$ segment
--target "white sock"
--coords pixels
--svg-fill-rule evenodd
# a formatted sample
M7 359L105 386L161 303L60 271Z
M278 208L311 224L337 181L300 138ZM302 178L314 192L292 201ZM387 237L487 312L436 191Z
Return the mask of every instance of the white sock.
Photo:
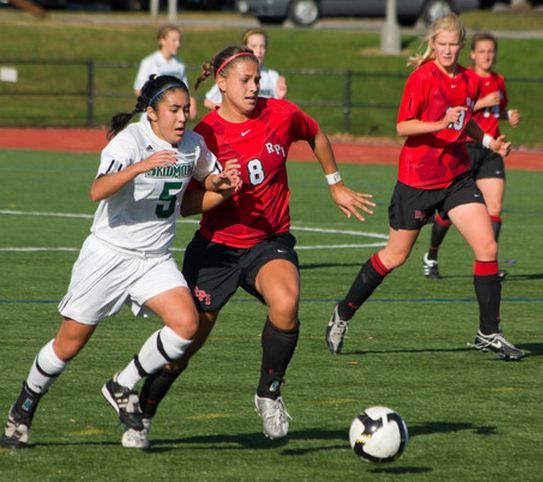
M151 374L171 361L180 358L192 341L183 338L179 336L170 328L166 326L151 335L142 346L136 358L142 368L146 374ZM138 369L136 360L132 360L117 376L117 383L132 390L135 386L143 377Z
M40 394L45 392L48 388L62 372L67 365L67 362L65 362L58 357L54 351L53 346L54 340L51 340L41 349L34 360L26 381L27 386L34 392Z

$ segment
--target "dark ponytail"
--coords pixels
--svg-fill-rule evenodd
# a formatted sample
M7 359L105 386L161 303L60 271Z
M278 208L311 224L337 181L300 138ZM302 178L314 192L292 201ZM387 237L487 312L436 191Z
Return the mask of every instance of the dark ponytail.
M164 93L172 89L180 89L189 94L188 88L183 81L176 77L169 75L156 76L152 74L142 87L141 92L137 99L135 107L133 111L129 113L119 113L113 116L110 123L110 128L107 134L107 140L111 139L127 126L134 115L145 112L148 106L155 108L158 101L162 99Z

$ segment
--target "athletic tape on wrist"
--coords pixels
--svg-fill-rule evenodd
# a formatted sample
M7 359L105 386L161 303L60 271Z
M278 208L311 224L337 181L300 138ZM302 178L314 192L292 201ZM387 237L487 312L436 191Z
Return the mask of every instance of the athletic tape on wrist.
M337 170L333 173L324 175L328 184L329 185L333 185L339 183L342 179L340 174Z
M490 145L491 143L494 139L489 134L485 133L482 140L482 144L485 148L489 149L491 148Z

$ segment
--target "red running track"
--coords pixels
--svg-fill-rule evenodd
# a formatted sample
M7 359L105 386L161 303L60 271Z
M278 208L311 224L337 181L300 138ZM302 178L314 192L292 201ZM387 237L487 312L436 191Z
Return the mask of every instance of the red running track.
M106 144L106 130L100 129L93 129L71 128L66 129L56 128L37 129L33 128L0 128L0 148L15 149L41 150L67 152L98 153ZM396 164L401 146L396 144L392 144L365 142L332 142L338 163L383 164ZM533 170L543 170L543 151L513 150L507 158L506 163L508 169ZM300 161L314 161L313 154L306 143L300 142L292 145L289 154L289 159Z

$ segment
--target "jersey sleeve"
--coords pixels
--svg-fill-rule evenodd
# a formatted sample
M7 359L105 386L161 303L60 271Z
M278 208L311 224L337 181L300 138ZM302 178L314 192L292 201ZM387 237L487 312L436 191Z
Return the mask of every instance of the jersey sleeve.
M193 178L200 182L204 180L208 175L213 174L217 174L221 172L221 169L216 157L207 147L204 140L198 135L200 142L199 150L200 154L196 162L195 169L193 174Z
M421 85L416 75L411 74L408 78L405 85L399 107L397 119L397 123L412 119L416 119L420 117L419 115L423 99L420 94L421 90Z
M151 66L151 60L149 57L145 57L140 63L136 77L134 83L134 90L140 90L153 72Z
M220 90L217 85L218 84L214 84L212 88L207 91L205 95L205 98L216 104L221 104L222 102L222 96Z
M98 171L96 177L121 171L134 163L137 153L137 147L131 135L124 131L113 138L102 151Z
M275 102L284 102L291 108L291 126L290 133L293 141L301 140L310 141L315 137L319 129L319 123L311 117L294 104L285 100Z

